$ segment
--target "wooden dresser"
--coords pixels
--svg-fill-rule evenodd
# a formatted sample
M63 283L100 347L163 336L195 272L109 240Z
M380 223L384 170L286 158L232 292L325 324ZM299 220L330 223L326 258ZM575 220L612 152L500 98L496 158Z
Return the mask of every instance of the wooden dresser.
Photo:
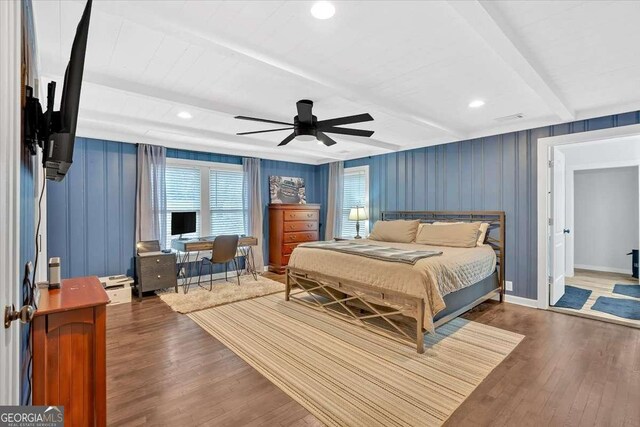
M296 246L301 243L315 241L319 240L319 228L320 204L269 204L269 270L276 273L280 274L284 273L286 267L291 253Z
M64 418L66 426L106 426L106 305L109 299L97 277L82 277L63 280L60 289L53 290L41 289L38 307L32 323L33 331L33 405L64 406Z

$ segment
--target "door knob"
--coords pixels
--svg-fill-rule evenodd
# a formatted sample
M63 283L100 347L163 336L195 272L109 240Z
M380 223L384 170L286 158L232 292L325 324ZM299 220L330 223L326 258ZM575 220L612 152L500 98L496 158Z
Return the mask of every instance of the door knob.
M15 305L12 304L11 306L7 305L5 307L4 320L4 324L5 328L9 328L10 325L13 321L18 320L22 323L26 323L30 322L33 318L35 311L33 307L29 305L25 305L18 311L15 310Z
M570 229L563 229L563 233L566 234L570 234Z

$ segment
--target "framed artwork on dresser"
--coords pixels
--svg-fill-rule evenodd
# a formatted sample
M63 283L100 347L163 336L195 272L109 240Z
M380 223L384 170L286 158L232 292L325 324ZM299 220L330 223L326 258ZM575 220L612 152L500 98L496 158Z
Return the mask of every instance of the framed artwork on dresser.
M269 177L270 199L270 204L306 204L305 183L303 178L297 177L271 176Z

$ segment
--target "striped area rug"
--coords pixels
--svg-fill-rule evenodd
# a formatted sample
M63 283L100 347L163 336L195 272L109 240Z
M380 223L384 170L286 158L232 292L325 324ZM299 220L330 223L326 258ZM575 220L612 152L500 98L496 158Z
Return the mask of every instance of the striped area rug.
M425 335L426 352L420 356L413 346L392 340L295 302L285 302L281 293L191 313L187 315L303 406L327 426L428 426L441 425L483 380L523 339L521 335L462 319L456 319L437 329L436 335Z

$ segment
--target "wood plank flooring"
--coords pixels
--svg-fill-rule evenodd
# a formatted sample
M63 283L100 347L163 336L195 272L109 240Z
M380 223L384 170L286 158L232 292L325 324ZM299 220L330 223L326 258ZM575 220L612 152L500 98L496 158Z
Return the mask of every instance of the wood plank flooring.
M632 427L640 425L640 330L563 314L526 308L517 305L488 302L464 316L469 319L523 334L527 337L502 364L496 368L448 420L447 426L580 425ZM307 426L320 424L313 416L188 318L174 312L157 297L149 297L140 302L109 307L107 341L108 425L235 426Z
M573 285L585 289L591 290L592 292L582 309L578 310L556 307L553 310L569 314L573 314L633 327L640 328L640 320L627 319L599 311L590 309L599 297L603 296L624 299L638 300L635 298L613 293L614 284L631 284L640 286L638 280L627 274L604 272L576 269L573 277L566 277L566 284Z

